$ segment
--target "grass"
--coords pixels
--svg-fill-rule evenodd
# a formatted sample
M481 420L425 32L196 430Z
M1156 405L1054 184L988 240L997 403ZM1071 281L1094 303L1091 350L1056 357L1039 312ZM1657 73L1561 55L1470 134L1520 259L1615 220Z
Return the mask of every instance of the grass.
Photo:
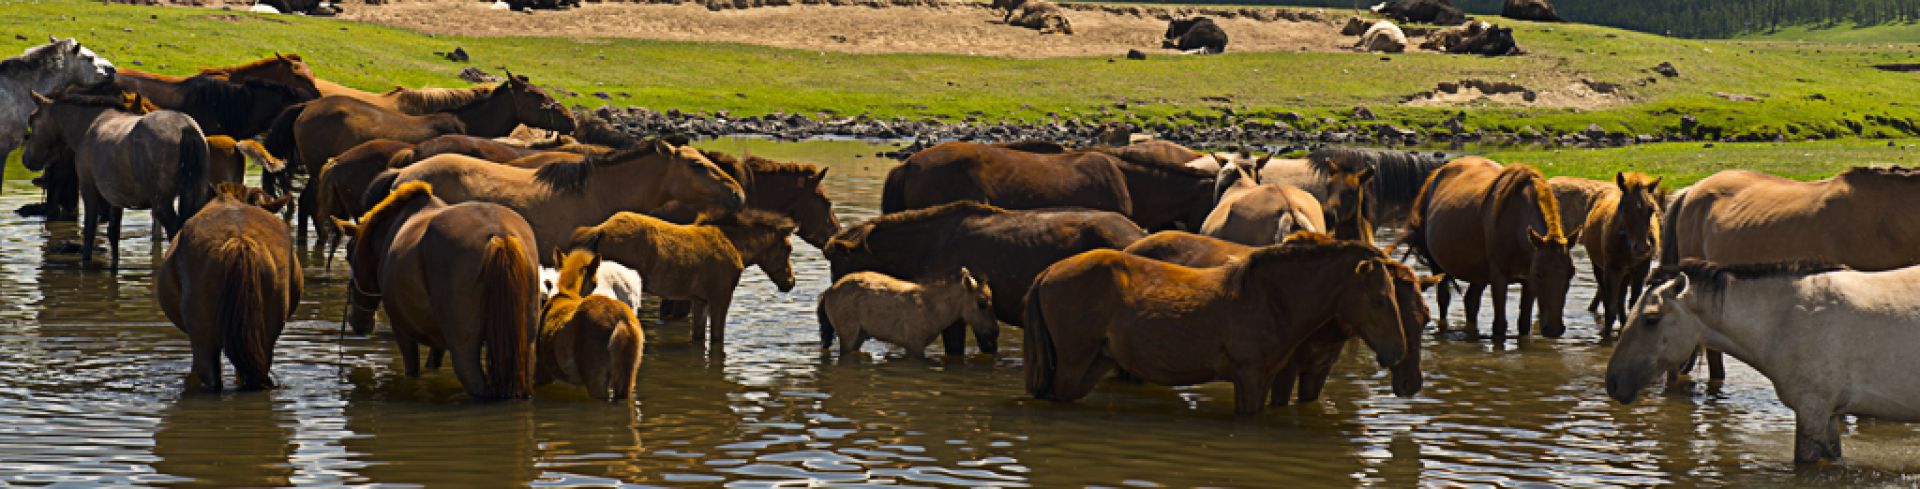
M67 0L0 0L0 50L24 49L51 34L76 37L122 65L166 73L183 73L204 65L226 65L285 51L302 54L321 76L361 88L465 85L454 76L462 66L442 60L433 53L463 46L480 68L508 67L541 83L581 92L566 101L589 106L608 104L759 115L776 111L958 120L974 114L986 120L1119 119L1130 113L1144 120L1180 123L1216 120L1229 108L1239 121L1262 123L1301 114L1296 127L1327 130L1321 118L1346 119L1354 106L1367 106L1385 122L1422 131L1462 112L1468 128L1511 133L1528 127L1547 134L1581 131L1593 123L1621 135L1679 132L1681 113L1699 118L1701 135L1773 139L1900 136L1917 133L1920 109L1905 99L1916 79L1910 74L1877 71L1870 65L1908 60L1914 47L1816 46L1771 42L1688 41L1595 26L1513 23L1530 56L1491 58L1420 53L1383 57L1350 53L1243 53L1198 57L1163 56L1144 61L1111 61L1105 57L1027 60L951 55L855 55L729 44L535 37L487 38L430 35L382 26L333 20L196 9L113 5ZM1498 107L1414 108L1397 105L1407 95L1463 78L1505 80L1543 89L1587 79L1622 85L1626 102L1595 110ZM1673 62L1683 75L1669 80L1647 70L1660 62ZM1764 97L1763 102L1733 102L1714 96L1715 91Z
M1824 179L1854 166L1920 166L1920 140L1875 141L1855 139L1851 140L1787 143L1721 143L1710 146L1700 143L1663 143L1601 149L1496 150L1485 156L1504 163L1523 163L1535 166L1550 176L1573 176L1607 181L1620 171L1636 171L1665 177L1663 184L1672 188L1687 186L1721 170L1748 169L1800 180Z
M1853 24L1788 26L1771 32L1759 32L1746 35L1745 38L1761 40L1841 43L1920 43L1920 23L1898 23L1890 24L1862 26Z

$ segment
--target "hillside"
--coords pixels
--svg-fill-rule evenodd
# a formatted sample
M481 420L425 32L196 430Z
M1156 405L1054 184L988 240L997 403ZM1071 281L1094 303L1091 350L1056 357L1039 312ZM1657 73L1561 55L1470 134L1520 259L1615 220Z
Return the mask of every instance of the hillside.
M1864 26L1849 23L1833 25L1819 25L1813 24L1784 27L1768 32L1752 33L1742 36L1743 39L1762 40L1842 43L1904 43L1909 44L1920 43L1920 23L1904 23Z
M1920 22L1920 0L1560 0L1553 2L1560 15L1571 21L1624 28L1643 32L1694 38L1729 38L1769 31L1783 26L1853 24L1874 25ZM1140 3L1168 4L1205 3L1323 7L1352 9L1371 6L1384 0L1135 0ZM1506 0L1453 0L1462 9L1472 14L1498 15Z

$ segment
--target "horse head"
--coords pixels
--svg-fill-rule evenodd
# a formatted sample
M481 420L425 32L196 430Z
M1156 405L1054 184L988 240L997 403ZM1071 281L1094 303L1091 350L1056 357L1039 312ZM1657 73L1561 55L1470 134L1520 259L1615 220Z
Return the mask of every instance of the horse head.
M1565 328L1562 316L1567 292L1575 272L1571 249L1579 240L1582 229L1576 229L1570 236L1553 231L1544 236L1530 226L1527 232L1533 251L1526 282L1538 301L1542 334L1550 338L1558 338L1564 334ZM1519 321L1529 321L1532 319L1523 317Z
M1605 373L1605 387L1610 397L1623 404L1631 404L1645 387L1663 373L1678 368L1694 354L1705 329L1704 323L1692 304L1698 287L1686 273L1680 273L1672 280L1656 287L1629 311L1627 322L1609 359Z
M56 102L37 92L29 92L36 106L29 119L30 132L27 133L22 150L22 161L26 169L33 171L44 171L51 162L72 159L74 154L63 137L62 126L52 113Z
M1614 230L1615 236L1610 237L1629 245L1630 257L1636 260L1650 260L1658 247L1658 223L1661 205L1659 186L1662 179L1635 172L1616 173L1616 184L1622 193L1615 214L1615 219L1621 220L1623 225Z
M977 277L969 270L963 267L959 271L959 281L967 296L967 301L962 307L960 316L973 332L982 353L993 354L997 353L997 340L1000 332L992 301L992 292L987 283Z
M110 61L100 57L73 38L57 39L49 37L50 44L29 50L25 57L39 57L44 60L42 65L50 70L42 75L53 75L43 78L43 85L33 88L51 91L70 85L92 86L112 82L117 70Z
M543 89L530 83L526 77L513 75L509 70L507 80L493 91L492 96L508 97L513 117L529 126L558 132L564 134L572 134L577 126L573 115L569 109L553 98Z

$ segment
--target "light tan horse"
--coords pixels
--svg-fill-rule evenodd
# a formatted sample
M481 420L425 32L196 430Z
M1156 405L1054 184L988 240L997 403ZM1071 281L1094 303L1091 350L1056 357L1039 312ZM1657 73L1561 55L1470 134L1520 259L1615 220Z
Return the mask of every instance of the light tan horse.
M1800 182L1748 170L1728 170L1717 173L1673 195L1661 225L1661 267L1669 267L1686 259L1701 259L1725 265L1746 265L1802 260L1827 261L1866 271L1887 270L1920 263L1920 214L1902 211L1920 188L1920 171L1898 168L1854 168L1819 182ZM1717 353L1708 356L1710 378L1725 378L1723 362Z
M209 152L208 157L208 168L210 180L215 183L244 183L247 162L252 162L258 166L266 173L276 173L285 170L285 162L268 153L257 141L249 139L237 141L228 136L207 136L206 140Z
M1297 231L1330 233L1319 201L1302 189L1283 183L1259 183L1250 175L1245 175L1222 194L1213 212L1206 217L1199 229L1200 234L1250 246L1261 246L1275 244Z
M522 215L532 224L538 243L558 245L569 243L575 228L599 225L620 211L657 212L667 208L670 203L686 211L726 213L742 209L746 200L742 187L693 148L673 146L663 141L656 141L606 155L589 156L577 163L555 162L536 169L517 168L461 155L439 155L377 178L368 191L369 196L381 195L394 185L418 181L432 184L438 196L449 202L483 201L504 205Z
M1529 334L1534 302L1539 301L1542 334L1556 339L1565 333L1562 311L1575 268L1569 250L1580 237L1577 228L1570 236L1563 230L1559 205L1544 177L1536 170L1523 164L1504 167L1485 158L1467 157L1450 162L1432 174L1413 209L1405 240L1435 272L1470 283L1465 300L1469 332L1477 335L1478 300L1487 287L1493 287L1494 335L1499 340L1507 335L1506 296L1508 283L1521 283L1519 335ZM1441 286L1437 292L1441 318L1445 318L1450 301L1449 287Z
M592 289L602 259L593 249L598 243L589 243L588 248L556 253L555 261L561 264L553 295L544 304L542 327L538 342L538 365L535 376L535 385L544 385L557 380L584 387L592 397L606 400L625 399L630 395L642 360L645 338L639 321L630 307L609 297L584 293Z
M919 283L903 280L876 272L858 272L847 275L834 283L820 298L822 312L840 340L840 355L844 361L857 351L865 339L872 338L907 348L909 358L923 358L926 349L948 326L962 320L979 335L991 335L998 327L993 310L991 290L963 267L953 276Z
M275 216L246 202L247 188L225 183L202 211L187 220L168 248L155 274L156 298L169 320L190 338L194 358L188 386L196 383L210 392L223 389L220 359L223 352L234 366L241 389L262 389L275 387L270 371L275 343L298 305L303 289L302 271L286 226Z
M1036 278L1026 300L1025 342L1027 389L1035 398L1068 401L1084 397L1115 367L1143 380L1174 387L1228 379L1235 384L1235 413L1252 415L1265 409L1273 383L1295 349L1336 320L1353 328L1374 350L1382 367L1401 364L1407 348L1390 270L1395 263L1369 244L1305 242L1267 247L1222 267L1195 269L1110 250L1089 251L1054 264Z
M797 228L791 220L771 212L748 209L717 217L702 216L694 225L674 224L645 214L620 212L596 225L577 228L566 242L571 248L594 242L604 257L633 269L640 274L645 291L665 299L688 300L692 302L692 335L695 340L705 338L716 344L722 342L727 312L743 271L749 266L759 266L782 293L791 290L796 283L791 263L791 245L788 240Z
M1603 303L1602 336L1611 336L1615 323L1624 323L1628 305L1637 302L1646 281L1658 244L1661 206L1659 187L1661 179L1637 172L1617 173L1614 187L1594 201L1583 225L1582 242L1588 253L1600 289L1598 299Z
M452 352L455 372L467 392L475 398L523 398L531 395L534 367L534 338L538 327L541 299L533 250L534 234L520 215L503 206L477 202L449 205L436 197L427 183L410 183L393 190L356 223L337 222L350 237L348 259L352 269L348 288L353 309L347 320L357 333L365 334L373 330L373 311L384 303L401 353L406 376L420 375L419 345Z

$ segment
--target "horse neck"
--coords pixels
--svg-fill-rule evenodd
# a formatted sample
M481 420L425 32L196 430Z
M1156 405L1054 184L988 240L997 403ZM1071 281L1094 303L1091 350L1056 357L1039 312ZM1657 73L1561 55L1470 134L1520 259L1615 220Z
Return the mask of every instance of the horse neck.
M1335 220L1335 224L1331 224L1333 238L1343 240L1354 240L1371 243L1373 239L1373 225L1363 212L1355 212L1352 217Z
M1494 242L1487 243L1491 252L1497 252L1493 246L1502 245L1518 247L1513 249L1533 250L1533 246L1527 230L1534 229L1544 236L1550 234L1552 230L1548 229L1546 210L1541 208L1536 198L1524 188L1513 192L1502 201L1496 203L1495 218L1488 222L1488 226L1494 226L1498 237L1506 243ZM1543 188L1534 188L1534 192L1551 191ZM1517 232L1507 232L1512 229Z
M1348 261L1327 257L1315 259L1281 258L1248 263L1245 268L1246 289L1255 293L1242 295L1241 300L1259 308L1271 307L1280 311L1275 323L1279 333L1288 339L1290 344L1302 341L1322 325L1333 319L1336 312L1334 305L1337 294L1348 286L1348 278L1335 283L1283 290L1273 290L1275 284L1292 279L1302 279L1310 277L1352 277L1351 269L1341 270L1339 265L1349 265Z
M448 113L434 113L416 117L421 120L436 133L443 135L448 134L471 134L468 124L458 116Z
M740 181L748 198L748 207L763 209L779 209L795 199L808 175L790 172L755 172L749 169L749 178Z
M1728 308L1727 301L1740 295L1764 297L1781 297L1781 292L1790 294L1797 279L1786 277L1765 277L1739 280L1718 285L1709 293L1695 281L1693 287L1697 287L1689 304L1705 328L1701 335L1701 341L1707 348L1730 354L1771 377L1764 367L1773 362L1757 361L1773 350L1772 342L1780 332L1776 326L1779 315L1757 308Z
M650 226L641 225L623 226L617 230L609 230L604 224L595 230L600 238L600 255L604 261L619 263L642 273L650 269L657 256L657 250L664 248L658 245L652 236L662 231ZM609 222L624 222L621 220L610 220Z
M362 222L361 235L356 239L367 240L368 246L358 257L363 263L354 264L356 278L361 278L360 265L366 265L365 277L369 282L358 284L362 289L377 292L381 269L384 260L400 228L408 221L420 213L439 209L448 206L436 197L415 197L405 204L386 210L370 222Z
M512 98L503 94L497 93L463 107L446 112L461 123L465 134L487 138L506 137L522 122L513 113Z
M724 225L715 227L725 238L742 260L745 265L755 265L754 258L771 245L774 238L775 232L758 226Z
M56 103L54 108L46 116L54 119L68 146L77 149L80 145L76 138L80 137L100 122L114 115L123 113L109 107L94 105L84 105L68 103ZM131 117L137 117L130 114L125 114Z

